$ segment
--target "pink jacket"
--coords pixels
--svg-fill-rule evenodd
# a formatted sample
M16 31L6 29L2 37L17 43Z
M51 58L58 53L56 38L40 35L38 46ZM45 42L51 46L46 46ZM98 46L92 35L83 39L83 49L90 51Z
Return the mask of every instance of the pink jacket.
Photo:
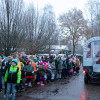
M48 71L49 70L47 65L44 65L45 69Z

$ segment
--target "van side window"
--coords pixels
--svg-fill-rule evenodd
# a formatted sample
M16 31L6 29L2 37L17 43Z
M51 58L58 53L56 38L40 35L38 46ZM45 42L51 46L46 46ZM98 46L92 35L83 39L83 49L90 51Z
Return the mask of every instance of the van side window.
M87 52L86 56L87 58L91 58L91 42L87 47Z

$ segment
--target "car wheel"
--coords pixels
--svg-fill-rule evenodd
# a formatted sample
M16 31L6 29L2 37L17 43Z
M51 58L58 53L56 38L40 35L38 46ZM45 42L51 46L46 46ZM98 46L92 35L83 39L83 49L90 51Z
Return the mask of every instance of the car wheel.
M85 73L84 79L84 83L87 84L88 84L89 80L87 75Z

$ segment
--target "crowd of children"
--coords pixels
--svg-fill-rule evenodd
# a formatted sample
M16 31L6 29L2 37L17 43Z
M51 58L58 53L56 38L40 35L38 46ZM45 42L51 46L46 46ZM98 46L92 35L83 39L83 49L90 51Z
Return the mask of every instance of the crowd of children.
M59 56L55 58L54 56L47 57L36 57L30 56L29 58L26 56L22 57L12 58L9 59L5 67L6 67L5 70L4 82L5 84L5 100L8 100L9 95L10 91L12 95L12 100L15 100L15 92L21 91L26 87L30 87L30 88L34 87L34 84L40 84L40 86L43 86L48 83L55 80L55 79L59 79L64 78L71 76L74 72L75 70L78 74L79 72L80 67L79 64L79 59L76 57L61 57ZM0 91L2 91L2 62L0 59Z

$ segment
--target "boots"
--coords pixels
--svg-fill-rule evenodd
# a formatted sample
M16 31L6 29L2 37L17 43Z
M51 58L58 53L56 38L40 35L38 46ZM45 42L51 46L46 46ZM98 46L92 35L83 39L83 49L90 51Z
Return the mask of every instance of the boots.
M32 87L31 80L29 83L29 87Z
M44 80L44 84L47 84L47 80Z
M57 74L57 79L59 79L59 74Z
M59 78L61 79L61 74L59 74Z
M43 86L44 86L43 81L40 81L40 85Z

